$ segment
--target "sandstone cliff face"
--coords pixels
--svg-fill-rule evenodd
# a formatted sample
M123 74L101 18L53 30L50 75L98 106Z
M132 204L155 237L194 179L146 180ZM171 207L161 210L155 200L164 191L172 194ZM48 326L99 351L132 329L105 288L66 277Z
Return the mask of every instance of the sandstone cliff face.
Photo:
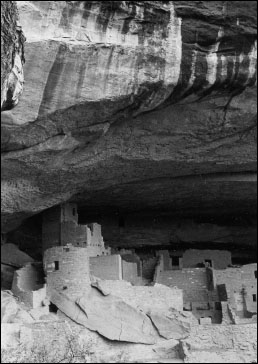
M86 1L18 1L20 21L27 39L25 51L26 57L24 72L26 83L20 102L14 110L2 112L2 227L5 232L12 229L25 217L67 200L72 199L86 206L89 211L116 209L121 210L133 210L159 208L190 211L201 210L213 213L253 211L256 206L256 54L256 2L158 1L120 1L116 2Z
M24 77L23 76L23 65L25 61L24 56L24 43L25 39L21 27L18 22L18 15L16 3L13 1L3 1L1 4L1 110L8 110L14 107L18 102L23 90Z

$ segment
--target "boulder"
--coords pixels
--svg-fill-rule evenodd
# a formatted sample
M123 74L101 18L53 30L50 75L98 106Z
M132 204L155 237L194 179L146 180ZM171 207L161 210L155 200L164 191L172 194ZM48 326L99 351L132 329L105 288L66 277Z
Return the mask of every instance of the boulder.
M103 336L111 340L148 344L153 344L156 342L157 336L150 320L145 314L127 304L121 299L112 295L105 296L100 292L92 287L88 294L78 299L74 302L65 295L54 290L51 290L50 297L51 302L55 304L62 312L76 322L93 331L96 331Z
M1 348L2 350L16 347L20 344L20 339L19 341L20 335L20 330L21 326L20 324L6 323L2 323L1 326Z
M18 305L13 295L5 291L1 291L1 322L4 323L11 323L15 317L18 311Z
M191 331L192 325L197 325L197 321L190 312L188 316L183 313L174 310L170 310L170 312L165 314L161 312L155 311L149 311L148 315L161 336L167 339L183 339L189 336L189 334Z
M33 323L34 321L33 317L30 314L30 313L22 309L19 309L16 315L12 318L10 322L13 323L18 323L22 324L29 323Z
M92 289L88 295L78 299L76 302L83 310L92 324L100 334L113 340L126 341L138 343L153 344L155 343L155 332L148 317L143 313L124 302L121 298L111 295L104 296L97 290Z
M19 249L16 245L9 243L1 246L1 263L10 265L18 268L23 267L25 264L33 262L35 260L28 255L20 250Z

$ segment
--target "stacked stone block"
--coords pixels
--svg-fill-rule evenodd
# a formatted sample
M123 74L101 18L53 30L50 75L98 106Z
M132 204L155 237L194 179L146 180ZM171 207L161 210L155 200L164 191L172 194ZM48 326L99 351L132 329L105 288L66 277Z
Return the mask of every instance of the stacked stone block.
M76 298L81 296L89 290L90 286L90 277L89 258L87 248L75 247L70 245L68 246L51 248L45 251L43 260L44 268L47 278L47 293L51 293L51 289L55 289L59 292L66 293L69 297Z

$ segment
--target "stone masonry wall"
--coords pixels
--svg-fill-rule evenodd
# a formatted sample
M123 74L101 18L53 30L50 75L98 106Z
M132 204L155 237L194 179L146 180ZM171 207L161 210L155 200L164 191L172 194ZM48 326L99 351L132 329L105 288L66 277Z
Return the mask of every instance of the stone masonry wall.
M154 257L152 258L148 258L143 260L142 263L142 275L144 278L152 280L154 276L155 270L155 268L158 262L158 257Z
M76 245L74 246L86 247L87 245L87 226L85 225L79 225L74 221L65 221L60 224L61 235L61 239L62 245L71 244Z
M257 272L257 264L249 264L243 266L239 268L229 268L222 270L214 270L214 281L216 285L221 285L225 284L229 302L233 309L239 311L241 306L246 305L246 310L253 313L257 313L257 278L255 278L255 272ZM256 301L254 301L254 294L256 298Z
M39 272L33 265L29 263L24 267L20 269L15 271L12 284L12 292L23 301L27 305L34 308L41 307L46 297L46 285L42 283L42 278Z
M184 303L189 302L208 302L209 298L207 283L207 277L205 268L191 268L193 269L187 268L189 269L176 270L172 270L160 272L157 279L157 283L163 284L173 288L173 287L177 287L183 290L184 294Z
M90 270L91 274L97 277L102 279L117 280L122 280L122 263L121 256L119 255L106 255L108 256L90 257Z
M173 308L179 311L183 311L183 294L182 290L175 288L169 288L163 285L157 284L153 286L132 286L129 282L121 281L114 281L106 280L101 282L101 286L105 288L105 290L114 295L122 298L127 304L131 305L136 308L141 309L145 312L152 311L161 312L165 309Z
M87 248L75 247L71 245L68 247L57 247L51 248L45 251L43 260L44 268L47 278L47 287L48 293L53 288L60 292L64 292L70 296L76 298L82 296L88 289L90 285L90 279L89 258Z
M122 276L123 280L130 282L133 284L138 282L137 264L137 263L132 262L128 262L124 260L122 260Z

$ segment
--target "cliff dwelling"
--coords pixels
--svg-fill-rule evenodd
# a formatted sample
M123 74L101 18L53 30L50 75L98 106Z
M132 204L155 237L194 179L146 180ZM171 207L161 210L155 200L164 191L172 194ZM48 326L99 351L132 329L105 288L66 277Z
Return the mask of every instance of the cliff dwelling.
M1 362L67 363L257 363L257 5L255 1L11 1L1 1L1 347Z

